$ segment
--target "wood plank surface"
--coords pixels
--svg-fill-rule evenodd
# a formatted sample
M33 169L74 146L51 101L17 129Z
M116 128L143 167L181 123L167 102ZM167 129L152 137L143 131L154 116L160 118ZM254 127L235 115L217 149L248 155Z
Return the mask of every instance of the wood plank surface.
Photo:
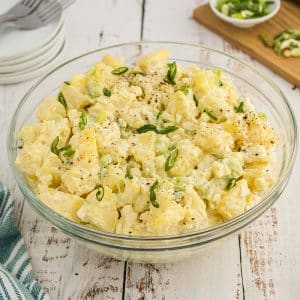
M241 267L239 257L239 249L238 240L236 238L223 241L221 245L222 249L215 247L200 255L180 262L169 264L147 264L127 263L125 299L131 300L140 299L170 299L174 300L191 299L233 299L238 300L243 299L243 288L241 274ZM220 282L225 288L218 288Z
M300 5L295 2L286 1L282 1L280 10L275 17L266 22L262 23L250 28L239 28L225 22L215 15L208 4L202 5L198 7L194 10L194 18L199 22L228 40L236 46L261 62L294 84L300 87L300 58L286 58L282 56L276 55L273 49L265 47L259 39L257 35L262 34L267 36L270 41L272 41L273 37L283 30L289 28L300 28Z
M1 152L0 167L0 180L10 188L16 202L15 209L15 218L21 229L27 243L36 276L52 299L58 300L97 299L135 299L230 300L234 299L259 300L298 300L300 292L299 280L300 276L300 227L298 191L300 172L300 161L298 156L295 168L287 188L275 206L238 236L223 243L221 247L209 251L204 255L174 264L148 264L126 263L114 260L87 249L65 235L56 230L48 223L40 219L23 200L14 180L6 158L6 137L10 119L19 101L35 80L10 86L0 86L0 148ZM60 62L89 50L110 44L138 40L142 37L146 40L171 40L206 45L228 53L242 59L270 77L277 83L286 96L295 112L296 118L300 121L300 91L285 80L247 55L239 49L197 22L192 17L193 9L204 3L197 0L173 0L171 10L169 0L77 0L66 14L66 26L67 44Z

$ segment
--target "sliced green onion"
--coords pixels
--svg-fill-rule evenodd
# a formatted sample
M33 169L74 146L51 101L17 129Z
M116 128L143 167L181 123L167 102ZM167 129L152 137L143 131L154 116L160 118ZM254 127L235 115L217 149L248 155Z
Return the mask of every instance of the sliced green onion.
M59 154L59 151L57 147L59 140L59 136L57 136L53 141L51 144L51 152L52 152L57 155Z
M230 178L228 181L227 185L226 186L226 190L230 190L231 189L236 185L237 179L235 178Z
M111 96L111 91L108 89L107 88L103 88L103 92L104 96L109 97Z
M198 102L199 104L198 100L195 95L193 95L193 99L195 103L195 106L198 107Z
M236 114L237 113L244 113L244 102L243 101L241 102L240 103L238 107L235 107Z
M131 73L135 75L141 75L145 76L146 74L144 72L137 70L132 70Z
M156 200L156 194L155 190L158 185L158 181L156 180L150 187L150 201L152 205L156 208L159 208L159 204Z
M267 38L264 34L259 34L258 37L261 41L265 47L272 47L269 42Z
M222 74L222 70L217 68L218 69L215 69L213 70L217 77L218 78L220 78Z
M125 178L127 179L131 179L129 180L133 179L133 175L129 173L127 173L126 175L125 173Z
M189 93L189 87L186 83L181 89L182 92L186 95L190 94Z
M142 90L142 98L145 98L145 91L143 87L141 85L140 87Z
M69 150L66 150L63 152L63 156L68 157L74 156L73 155L75 152L75 150L71 149L67 149Z
M300 56L300 30L298 29L285 29L274 37L273 39L273 43L272 44L267 41L266 37L262 34L261 33L258 37L266 47L271 47L277 55L282 55L286 57L290 57L293 56L295 57Z
M272 1L258 0L218 0L216 7L222 14L235 18L244 20L245 19L255 18L265 16L270 13L268 6L272 4Z
M185 188L183 179L180 177L176 177L175 180L174 185L174 189L176 192L183 191L184 191Z
M24 140L20 138L19 140L18 138L17 148L19 149L23 149L24 145Z
M159 111L156 116L156 121L158 121L161 115L161 112Z
M217 79L217 83L219 87L222 87L224 85L220 78L221 78L222 72L222 70L220 69L215 69L214 72L216 75Z
M102 181L103 177L107 172L107 170L105 166L102 166L99 170L98 175L100 179L101 183Z
M176 149L171 152L171 153L167 158L166 162L165 163L165 171L169 171L174 165L177 157L178 155L178 149Z
M138 131L136 132L140 133L144 133L149 131L153 131L157 132L157 129L155 125L151 124L146 124L144 125L136 130Z
M63 105L66 110L67 108L67 103L61 91L58 95L58 101Z
M160 134L167 134L177 130L179 128L175 126L168 126L168 127L161 129L157 130L156 132Z
M80 120L78 125L79 125L80 130L83 130L87 124L87 117L85 113L83 111L80 116Z
M67 85L71 85L70 81L65 81L64 83Z
M174 126L169 126L165 128L161 129L158 129L155 125L151 124L146 124L136 130L138 131L136 132L140 133L144 133L149 131L153 131L159 134L167 134L172 132L178 129L178 127Z
M113 70L112 69L112 74L116 75L120 75L126 73L128 71L128 67L123 66L118 68L117 68Z
M177 67L176 62L172 62L174 63L169 63L168 66L169 67L166 77L165 76L164 81L170 84L175 85L175 79L177 71Z
M65 157L71 157L75 152L76 151L72 149L71 145L68 145L60 149L59 150L60 153L62 150L62 155Z
M99 186L98 191L96 193L96 197L98 201L101 201L103 199L104 195L104 190L103 186Z
M224 159L224 155L216 154L212 154L215 158L220 159Z
M204 112L211 118L216 121L217 119L217 118L212 112L207 109L204 109Z

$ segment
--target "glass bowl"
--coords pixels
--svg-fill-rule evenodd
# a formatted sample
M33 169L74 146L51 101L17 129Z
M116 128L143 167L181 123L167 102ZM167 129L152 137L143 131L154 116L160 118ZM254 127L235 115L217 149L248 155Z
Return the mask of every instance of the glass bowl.
M82 55L63 64L50 72L40 80L29 90L21 101L16 110L11 122L8 139L8 146L9 160L16 180L21 190L31 207L43 218L69 236L73 237L87 246L107 255L120 259L129 259L137 261L156 262L168 262L185 258L207 250L208 247L221 247L218 242L238 231L256 219L268 209L278 198L283 191L290 176L295 158L297 147L297 131L296 122L291 108L281 90L269 79L255 70L254 68L235 58L219 51L200 46L181 43L165 42L136 42L99 49ZM258 111L266 112L270 121L280 138L280 142L277 153L278 180L274 187L263 195L261 201L254 207L237 217L221 224L194 232L179 235L160 237L141 237L124 235L106 232L90 228L76 223L58 214L39 201L28 186L24 177L14 164L17 154L17 139L20 128L25 124L36 122L34 115L35 110L44 97L57 92L61 82L67 80L77 73L82 73L86 71L105 54L110 54L124 57L128 66L141 55L157 49L169 49L171 53L171 59L183 64L195 64L202 67L219 68L228 73L241 93L250 98Z

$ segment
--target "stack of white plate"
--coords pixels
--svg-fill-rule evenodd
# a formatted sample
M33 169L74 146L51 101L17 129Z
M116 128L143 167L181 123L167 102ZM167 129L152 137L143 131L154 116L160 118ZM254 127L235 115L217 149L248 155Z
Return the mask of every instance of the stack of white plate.
M33 30L19 30L11 26L0 25L0 84L11 84L31 79L43 75L46 71L55 66L59 55L63 50L65 41L63 15L59 18L58 18L46 26ZM19 1L17 0L0 0L0 14L5 12L13 5Z

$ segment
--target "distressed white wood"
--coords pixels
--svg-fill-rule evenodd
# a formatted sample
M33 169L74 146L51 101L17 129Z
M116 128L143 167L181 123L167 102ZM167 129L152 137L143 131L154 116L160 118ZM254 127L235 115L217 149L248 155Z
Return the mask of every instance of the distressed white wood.
M20 224L21 230L29 248L34 270L36 270L36 276L47 292L51 295L53 299L92 299L97 296L97 299L116 299L120 298L122 294L124 263L111 258L106 257L88 249L51 226L36 215L25 202Z
M202 0L191 0L187 1L173 0L170 7L170 1L164 0L165 1L155 0L145 0L145 7L144 28L143 39L146 40L151 40L187 42L197 44L204 44L207 46L219 49L223 49L223 39L222 39L195 21L192 17L192 12L194 8L205 2Z
M300 206L297 190L300 174L300 161L298 156L295 168L287 188L276 205L243 232L240 236L240 240L236 237L223 243L221 247L210 250L205 254L179 263L158 265L127 263L126 278L124 278L124 263L106 257L87 249L68 237L52 228L50 224L43 221L23 202L23 198L16 185L6 159L6 136L10 118L19 101L34 81L8 86L0 86L0 148L1 152L0 167L0 180L10 188L15 198L15 218L21 229L28 245L36 276L53 299L123 299L220 299L299 299L300 289L299 281L300 275L300 220L299 216ZM67 41L60 62L95 48L112 44L140 40L170 40L203 44L226 52L243 59L273 78L290 101L299 122L300 119L300 91L284 80L193 20L192 9L201 3L201 0L144 0L78 0L66 14L66 31ZM142 28L142 18L145 22ZM123 282L126 288L123 292Z
M87 1L81 0L77 0L75 4L71 6L67 13L66 23L66 34L67 38L65 54L69 58L79 55L87 51L93 50L97 48L131 41L136 41L140 39L141 18L142 6L142 1L134 0L106 0L91 0Z
M238 239L223 240L219 247L215 247L198 256L188 259L184 261L170 264L149 264L127 263L125 299L131 300L138 299L170 299L174 300L189 299L243 299L243 292L240 269L239 258L239 250Z

